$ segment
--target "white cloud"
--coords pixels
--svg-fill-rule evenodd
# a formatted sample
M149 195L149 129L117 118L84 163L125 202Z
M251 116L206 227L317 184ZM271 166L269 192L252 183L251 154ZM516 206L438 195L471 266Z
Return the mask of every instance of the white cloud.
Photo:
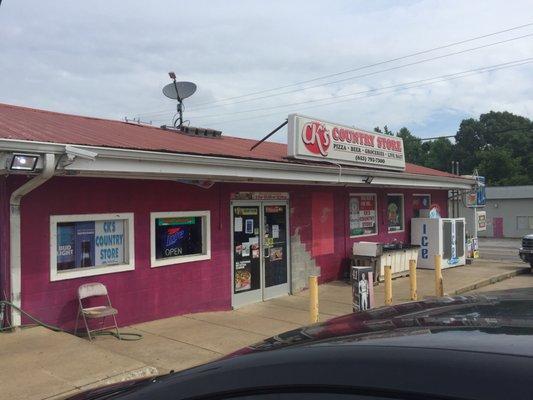
M200 90L187 103L186 115L196 124L220 128L229 134L251 137L261 137L284 119L289 112L296 111L369 129L386 124L395 129L405 125L417 128L415 133L424 136L446 133L441 129L456 129L461 119L494 109L507 110L531 117L533 108L530 94L533 88L533 75L530 65L478 75L428 86L319 107L312 103L249 113L240 111L331 97L432 77L533 56L532 37L446 58L336 84L245 103L194 111L195 105L283 85L349 69L530 22L524 18L530 9L529 1L372 1L224 1L108 1L102 0L89 2L5 0L0 8L0 101L73 113L114 118L144 114L143 119L168 124L175 105L161 95L161 87L168 82L167 72L174 69L181 79L196 81ZM401 64L533 32L530 27L395 63ZM392 66L388 64L350 74L358 75ZM200 119L193 116L213 114L220 116Z

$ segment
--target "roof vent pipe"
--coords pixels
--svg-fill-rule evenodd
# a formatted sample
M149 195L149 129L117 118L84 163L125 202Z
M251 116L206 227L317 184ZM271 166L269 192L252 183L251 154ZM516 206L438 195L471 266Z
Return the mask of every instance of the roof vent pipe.
M45 154L43 169L41 173L18 188L11 194L10 201L10 284L11 302L16 306L20 308L21 304L21 241L20 218L20 205L22 197L47 181L54 175L55 167L55 154ZM11 326L21 326L21 314L13 308L11 310Z

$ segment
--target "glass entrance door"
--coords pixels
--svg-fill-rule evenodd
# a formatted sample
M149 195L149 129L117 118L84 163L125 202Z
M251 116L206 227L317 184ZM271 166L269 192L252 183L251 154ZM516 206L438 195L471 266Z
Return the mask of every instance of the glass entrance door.
M240 203L242 204L232 206L232 247L233 255L232 259L233 269L233 288L232 302L234 307L245 304L262 301L262 265L260 243L261 209L260 204L254 204Z
M288 245L287 222L287 205L282 203L278 204L266 203L262 205L263 213L263 222L264 230L262 235L264 244L263 251L263 260L265 280L263 299L272 298L289 293L288 276Z
M289 292L288 274L289 270L287 207L287 202L259 201L237 201L232 203L231 210L232 224L232 306L237 307L290 293Z

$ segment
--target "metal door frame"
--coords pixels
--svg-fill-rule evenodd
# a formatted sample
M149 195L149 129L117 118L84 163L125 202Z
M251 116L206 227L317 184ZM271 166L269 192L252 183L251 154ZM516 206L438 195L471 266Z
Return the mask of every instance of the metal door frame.
M289 200L232 200L230 203L230 241L231 245L230 250L230 267L231 277L230 282L231 304L233 309L239 308L246 305L260 302L291 293L291 271L290 240L289 211ZM235 246L234 239L234 207L245 207L248 206L255 206L259 208L259 227L260 259L260 289L242 293L234 293L234 250ZM285 206L286 229L287 247L287 284L287 292L282 288L280 292L265 298L265 276L264 253L264 207L267 205L281 205Z
M267 288L264 281L262 287L262 295L263 301L285 295L291 293L291 274L290 239L289 216L289 205L287 200L265 200L261 202L261 209L263 219L264 217L264 208L268 206L285 206L286 236L286 248L287 270L287 282L284 284L274 286ZM264 250L264 232L261 232L262 254L261 252L262 263L261 265L263 277L265 273ZM266 292L269 291L274 293L267 296ZM264 220L261 227L264 231Z

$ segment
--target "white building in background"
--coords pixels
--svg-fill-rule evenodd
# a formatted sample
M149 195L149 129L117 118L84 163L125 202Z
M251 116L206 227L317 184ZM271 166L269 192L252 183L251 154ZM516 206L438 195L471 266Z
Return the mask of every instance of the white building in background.
M486 206L477 210L486 211L486 230L477 232L479 237L510 238L521 238L524 234L533 233L533 185L526 186L512 186L486 187ZM473 235L474 217L474 210L461 205L459 208L459 217L466 217L467 234Z

